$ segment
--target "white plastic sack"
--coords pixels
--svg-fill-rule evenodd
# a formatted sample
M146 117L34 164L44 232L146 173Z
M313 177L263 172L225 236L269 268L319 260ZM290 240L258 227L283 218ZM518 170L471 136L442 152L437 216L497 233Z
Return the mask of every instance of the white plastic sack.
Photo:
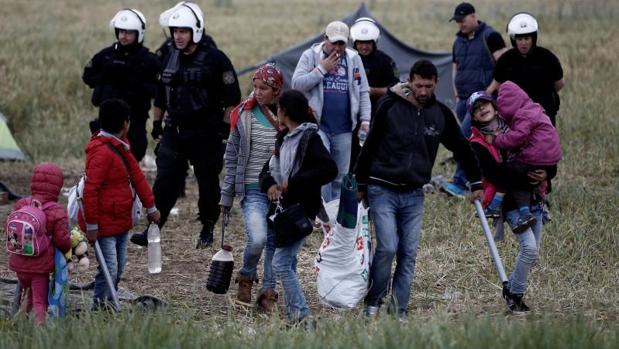
M320 299L323 303L334 307L347 309L354 308L359 301L365 297L368 289L371 252L371 242L369 234L369 223L368 210L361 205L358 206L357 223L355 229L347 229L336 222L337 212L339 205L339 200L334 200L325 205L326 210L329 217L329 222L323 222L322 226L325 236L322 244L315 259L315 269L317 273L317 288Z
M83 193L85 180L85 176L81 176L77 184L69 189L67 209L68 213L69 225L74 226L78 224L78 217L80 213L80 208L83 208ZM144 212L142 204L139 198L136 194L133 186L130 186L134 199L132 210L132 220L133 226L138 225Z

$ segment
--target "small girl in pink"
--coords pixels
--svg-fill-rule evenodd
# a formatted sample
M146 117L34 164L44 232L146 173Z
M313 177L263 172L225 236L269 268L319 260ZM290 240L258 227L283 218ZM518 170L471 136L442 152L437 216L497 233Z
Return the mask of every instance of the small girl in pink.
M31 182L31 196L19 200L16 204L14 210L18 210L23 207L30 204L34 200L38 200L41 204L47 220L47 231L50 243L44 253L36 257L11 254L9 260L9 268L16 273L21 287L24 291L26 306L27 312L34 311L37 325L42 325L45 321L48 304L48 294L50 275L54 270L54 259L55 247L59 249L64 253L68 252L71 247L71 242L68 227L67 211L64 205L57 202L64 180L63 172L57 165L50 163L40 163L34 169ZM54 204L45 205L49 202Z
M497 101L497 108L501 117L508 123L510 129L505 132L486 136L486 140L498 148L507 151L511 154L506 161L506 167L524 179L528 172L540 169L550 171L561 160L562 156L558 134L541 105L532 101L526 93L517 85L509 80L501 84ZM520 213L519 226L529 226L535 224L535 219L529 210L530 196L532 183L515 183L512 189L512 195Z

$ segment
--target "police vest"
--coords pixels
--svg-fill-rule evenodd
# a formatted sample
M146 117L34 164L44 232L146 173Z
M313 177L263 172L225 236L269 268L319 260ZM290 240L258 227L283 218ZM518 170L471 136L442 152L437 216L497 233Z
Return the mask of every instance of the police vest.
M165 87L167 108L168 112L173 119L175 115L186 115L191 114L209 109L214 109L213 102L210 98L207 85L213 78L213 72L206 64L208 50L200 44L188 61L180 62L186 57L181 57L182 53L176 49L172 49L167 56L164 70L161 77L161 80Z
M474 92L486 89L491 82L493 77L494 59L487 45L486 41L489 35L495 31L492 27L488 26L481 21L472 40L464 35L458 34L454 46L454 60L457 65L457 69L455 79L455 85L460 99L466 99Z

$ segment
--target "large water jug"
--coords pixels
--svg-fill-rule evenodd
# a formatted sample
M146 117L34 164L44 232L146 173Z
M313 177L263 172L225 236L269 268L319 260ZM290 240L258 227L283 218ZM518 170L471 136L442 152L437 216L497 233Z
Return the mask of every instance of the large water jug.
M231 246L224 244L223 248L214 255L211 262L207 283L207 289L212 292L218 294L224 294L228 291L230 284L234 266L234 263Z

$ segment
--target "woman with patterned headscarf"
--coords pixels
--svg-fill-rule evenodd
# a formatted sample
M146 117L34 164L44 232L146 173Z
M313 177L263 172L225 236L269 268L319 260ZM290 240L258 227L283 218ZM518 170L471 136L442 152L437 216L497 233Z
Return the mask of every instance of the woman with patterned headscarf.
M267 215L270 203L266 194L260 191L259 176L263 166L272 155L278 129L276 113L277 100L283 89L283 74L274 64L265 64L257 69L252 80L253 91L246 100L242 101L231 113L231 130L224 157L226 172L222 188L220 204L222 213L228 212L232 206L235 195L239 198L246 230L246 242L243 258L243 264L237 279L238 289L236 302L245 305L251 305L252 286L257 278L257 268L263 249L265 250L264 257L263 285L257 300L258 307L269 313L277 303L278 295L275 290L276 283L271 264L275 248L274 239L274 232L267 224Z

